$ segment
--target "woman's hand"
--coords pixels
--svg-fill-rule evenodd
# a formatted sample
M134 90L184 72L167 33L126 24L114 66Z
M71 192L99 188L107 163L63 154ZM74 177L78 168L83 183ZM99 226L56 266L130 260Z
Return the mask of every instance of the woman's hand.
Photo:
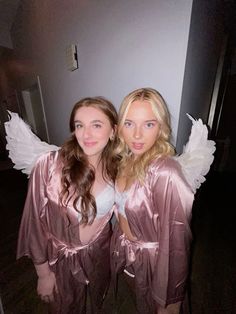
M38 276L37 291L38 295L40 296L41 300L48 303L54 301L54 292L58 294L58 290L56 282L56 278L54 272L51 271L49 267L48 262L43 263L45 264L35 265L34 265Z
M125 235L128 240L132 241L136 241L137 239L132 233L130 227L126 218L120 214L118 214L119 220L118 219L120 227L120 228Z
M54 300L54 292L57 293L58 293L58 289L57 287L56 280L54 272L51 271L47 276L38 277L37 290L38 295L40 296L41 300L47 303L55 301Z
M181 305L181 302L176 302L178 303L168 305L166 308L164 308L160 306L158 309L157 314L179 314Z

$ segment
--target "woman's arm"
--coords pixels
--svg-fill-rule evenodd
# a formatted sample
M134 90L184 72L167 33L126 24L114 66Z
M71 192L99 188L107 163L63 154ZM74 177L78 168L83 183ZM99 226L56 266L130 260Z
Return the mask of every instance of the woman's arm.
M47 248L48 242L47 231L43 222L43 218L47 202L46 186L47 184L49 169L51 155L49 154L40 157L33 170L29 181L28 190L19 232L17 252L17 258L24 256L31 258L34 264L38 277L37 291L43 301L48 302L53 301L53 291L57 292L57 287L54 273L50 269L48 263Z
M189 263L190 245L192 237L190 227L190 216L193 200L193 194L183 177L179 166L175 161L169 160L166 163L164 168L158 170L157 180L153 180L152 192L153 194L153 205L154 209L158 214L159 249L153 281L153 296L157 303L164 308L167 306L183 301L185 294L188 275Z

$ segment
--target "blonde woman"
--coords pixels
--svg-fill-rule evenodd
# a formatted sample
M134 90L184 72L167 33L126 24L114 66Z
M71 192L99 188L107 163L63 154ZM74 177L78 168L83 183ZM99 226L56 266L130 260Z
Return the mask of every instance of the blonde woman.
M170 116L165 102L161 95L155 90L150 88L143 88L134 91L124 98L119 112L118 133L120 143L118 151L121 157L116 186L116 198L117 216L119 224L114 231L111 248L113 274L125 273L133 283L136 299L137 313L146 314L179 313L186 291L186 283L188 276L189 253L191 240L190 222L191 210L194 197L193 192L184 177L179 164L173 157L175 153L174 149L170 142L171 131L170 126Z

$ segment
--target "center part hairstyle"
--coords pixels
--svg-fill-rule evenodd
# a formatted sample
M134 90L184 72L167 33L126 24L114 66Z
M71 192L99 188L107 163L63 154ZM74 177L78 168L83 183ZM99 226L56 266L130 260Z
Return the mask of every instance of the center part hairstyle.
M140 88L128 94L124 99L122 103L119 111L118 130L119 144L117 148L117 153L121 156L121 161L119 167L119 175L122 174L123 169L127 169L127 165L129 165L130 172L128 175L133 177L135 179L143 180L145 176L145 171L148 166L150 162L157 158L164 156L172 155L176 154L174 148L170 142L171 135L170 116L167 106L165 101L159 92L154 89L150 88ZM155 142L153 146L145 153L134 160L132 154L124 140L122 136L122 129L129 109L132 103L138 100L139 101L146 101L150 103L151 107L159 125L160 130Z
M73 108L71 113L69 125L72 134L68 141L65 142L60 152L60 156L62 163L62 179L61 177L62 190L60 196L60 200L65 207L70 200L72 200L74 209L82 214L81 223L87 224L87 223L91 224L95 219L97 211L95 199L91 193L91 189L95 180L95 170L93 166L89 164L87 157L79 145L74 134L75 128L75 117L77 110L83 107L93 107L103 112L107 117L113 130L115 131L117 126L118 116L116 110L111 102L102 97L95 97L91 98L85 98L76 103ZM102 164L102 173L104 180L111 184L114 183L117 173L117 165L118 161L117 157L114 153L114 149L117 143L117 138L115 134L114 139L109 140L101 155L100 163Z

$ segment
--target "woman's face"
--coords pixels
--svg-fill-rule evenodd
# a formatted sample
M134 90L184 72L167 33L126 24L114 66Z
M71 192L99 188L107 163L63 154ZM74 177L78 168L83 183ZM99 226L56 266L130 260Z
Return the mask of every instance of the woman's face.
M87 156L90 162L95 163L98 161L103 151L109 140L109 138L113 136L114 132L112 127L108 118L101 110L94 107L80 107L76 112L74 120L75 131L75 135L78 142L83 151Z
M160 127L157 121L157 119L153 112L151 105L148 101L137 100L132 103L129 108L125 119L124 124L121 130L121 135L131 151L135 157L137 157L148 151L154 144L159 134Z

